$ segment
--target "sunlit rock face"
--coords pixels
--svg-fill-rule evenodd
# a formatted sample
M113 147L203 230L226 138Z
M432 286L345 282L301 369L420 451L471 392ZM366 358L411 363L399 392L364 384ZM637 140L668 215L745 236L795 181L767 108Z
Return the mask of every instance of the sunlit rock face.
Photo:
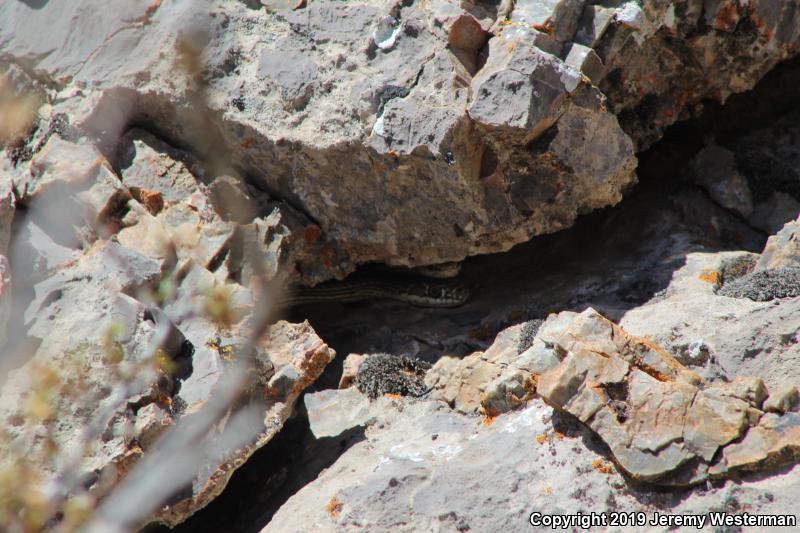
M134 121L233 169L266 194L301 211L329 247L322 265L301 270L308 282L342 275L367 260L409 266L463 259L467 255L504 250L531 237L570 226L578 214L617 202L635 179L634 147L648 146L672 122L690 116L704 98L724 99L731 93L750 89L767 70L796 51L797 14L788 4L717 2L710 6L697 2L623 2L613 8L579 2L516 2L512 11L474 2L315 1L298 7L275 3L258 10L244 2L183 2L135 6L122 2L98 14L89 0L66 5L5 3L0 38L7 57L26 61L37 76L63 92L58 104L77 123L112 144ZM55 28L43 40L38 29L44 25ZM79 30L91 20L92 31Z
M0 351L26 357L4 361L0 409L12 447L45 457L52 446L81 448L81 433L100 412L99 444L75 464L85 492L101 501L136 465L150 457L160 437L213 402L241 346L248 346L248 383L236 401L257 405L257 420L222 447L227 417L201 443L225 452L202 463L165 506L137 518L176 525L217 497L235 470L282 429L301 393L320 377L336 352L308 323L278 322L261 332L258 315L282 296L264 289L282 280L308 285L345 277L365 263L417 268L510 249L532 238L571 227L582 215L620 202L636 183L637 154L659 140L668 126L699 113L704 103L749 90L776 64L798 52L800 10L796 2L715 0L589 2L581 0L321 0L3 1L0 6ZM621 490L626 476L667 487L692 485L756 470L790 469L797 456L797 221L778 231L798 210L795 129L789 121L727 143L713 139L688 162L697 190L668 200L681 207L654 221L664 206L648 205L636 224L667 227L635 237L660 251L645 262L635 252L602 250L605 265L576 253L602 275L574 279L568 269L530 295L513 289L460 315L405 311L417 321L406 331L373 311L359 337L405 335L404 346L436 353L434 368L414 362L413 380L390 359L364 364L371 372L371 403L353 390L312 398L305 404L321 435L333 436L352 426L369 426L371 439L292 499L279 516L284 527L299 519L342 532L370 522L389 528L500 530L523 524L531 503L561 509L612 501L616 492L622 509L641 510L643 504ZM592 453L588 468L550 421L560 418L574 422L573 435L603 441L608 454ZM719 257L688 252L732 242L750 246L762 231L773 235L762 256ZM506 328L519 302L531 309L555 301L531 321ZM591 300L600 289L619 296L604 309L563 311ZM551 495L577 477L587 478L588 491ZM668 280L675 277L657 298L642 304L655 279ZM142 372L119 390L108 385L139 365ZM790 505L779 495L758 508L780 511ZM436 341L446 328L460 357ZM692 233L669 227L678 212ZM319 414L326 409L351 411L328 421ZM40 387L56 399L38 404ZM385 396L410 392L422 400ZM777 172L763 176L762 161Z

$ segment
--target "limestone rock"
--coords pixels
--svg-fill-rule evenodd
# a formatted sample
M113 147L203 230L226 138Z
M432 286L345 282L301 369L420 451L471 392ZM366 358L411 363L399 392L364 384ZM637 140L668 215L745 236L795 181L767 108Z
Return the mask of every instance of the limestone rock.
M7 340L6 331L7 325L10 317L12 301L12 288L11 284L12 280L10 264L6 256L0 254L0 347L4 346Z
M785 413L794 409L797 404L800 396L796 385L790 384L785 384L772 392L764 403L763 408L765 412Z
M58 241L72 247L89 244L98 236L107 236L118 230L120 209L131 195L120 182L108 161L97 148L87 143L78 143L66 141L59 136L52 136L39 153L34 156L30 163L30 170L25 183L17 186L25 189L25 198L36 213L35 218L48 227L48 233Z
M11 227L14 217L16 200L13 191L10 176L6 177L0 173L0 255L7 255L11 235Z
M727 0L702 4L698 2L676 3L662 0L639 2L629 0L610 7L603 5L587 5L583 13L575 40L596 50L608 73L598 86L609 97L609 106L619 117L623 128L635 141L638 148L646 147L659 138L667 125L689 117L700 109L702 99L710 97L724 102L731 94L748 90L777 63L796 54L799 31L798 14L794 3L776 3L766 0L744 4ZM716 73L712 78L706 72Z
M140 445L145 449L150 449L155 443L164 430L175 423L170 413L157 404L151 403L140 409L136 414L136 419L134 425L134 432Z
M446 357L439 360L426 375L425 382L432 390L433 397L443 400L452 405L456 410L467 413L478 411L481 405L481 397L485 392L485 387L501 374L503 367L512 363L518 356L518 340L522 328L518 326L502 331L487 352L477 352L468 357L461 359Z
M294 324L281 321L271 326L267 337L257 345L256 361L267 361L267 365L253 368L249 394L254 398L263 398L267 400L263 416L264 426L248 444L231 451L223 464L203 465L194 482L192 492L179 501L164 507L149 520L175 526L217 497L224 488L234 471L254 453L276 435L292 412L295 401L303 390L316 380L335 354L313 331L308 323ZM206 352L196 353L193 361L195 373L184 381L180 395L188 414L199 409L216 394L215 384L220 382L226 370L225 356L236 352L237 335L224 332L213 333L207 330L206 334L211 336L206 342ZM196 335L200 334L199 328L192 324L183 324L188 329L194 329ZM198 371L207 373L198 376Z
M70 446L96 409L113 411L102 429L103 443L80 467L98 496L157 446L159 434L207 405L246 338L253 314L277 294L255 301L259 277L312 284L347 275L366 262L413 268L498 251L569 226L582 214L619 202L635 182L636 152L652 144L670 124L699 112L702 102L750 89L773 65L798 53L800 11L794 2L518 0L514 2L352 0L254 1L140 2L77 0L70 2L0 2L0 45L3 80L43 101L32 129L0 153L0 333L9 314L38 346L2 386L0 409L15 445L38 454L52 433L59 445ZM663 262L683 262L668 287L639 309L618 302L648 293L646 274L656 266L627 264L612 280L591 279L569 289L554 309L583 309L599 286L616 297L606 308L623 319L618 327L594 312L552 314L543 324L515 326L476 348L463 338L412 388L447 402L456 412L434 402L380 397L367 408L354 389L309 398L310 414L343 409L353 418L315 426L321 435L364 424L368 438L286 504L276 524L312 523L317 529L518 530L533 506L553 512L615 504L626 510L651 510L653 505L623 491L609 459L638 479L671 486L796 463L798 437L793 388L800 368L798 304L792 283L793 228L774 237L753 273L749 254L688 254L689 233L657 234ZM174 525L219 494L235 468L280 430L299 394L317 378L334 354L308 324L276 323L255 347L245 394L266 402L259 435L220 464L203 464L193 483L151 519ZM706 148L694 161L695 177L716 203L771 231L799 207L796 130L781 121L781 128ZM43 367L70 389L86 386L92 407L59 399L59 425L28 427L21 400ZM717 244L724 239L751 243L755 232L697 193L670 199ZM107 387L118 367L149 360L151 341L162 331L169 370L150 368L119 399ZM581 462L550 422L559 418L584 423L574 434L605 441L612 455ZM737 282L748 290L777 272L781 293L769 302L724 296ZM669 509L708 508L721 491L713 489ZM776 481L750 480L737 490L752 496ZM23 297L9 308L9 270ZM787 508L785 493L758 508ZM435 325L457 329L457 318L441 315ZM785 487L800 487L794 468ZM480 325L503 323L497 312ZM587 483L565 496L575 479ZM74 382L86 369L89 383Z
M405 399L393 401L375 413L376 419L365 431L365 439L350 446L335 462L287 500L262 532L313 530L327 532L340 532L400 530L530 531L528 519L532 509L542 513L561 513L576 506L590 508L611 505L619 512L643 511L652 516L652 504L666 505L674 513L704 513L728 504L737 513L746 505L749 513L793 513L794 496L800 486L799 465L776 477L748 478L721 486L711 485L705 490L673 494L666 492L655 493L627 485L625 479L593 443L589 430L561 417L539 399L533 399L523 408L485 422L453 412L440 404Z
M131 122L159 133L161 137L239 170L249 184L282 200L317 224L320 241L335 249L328 264L302 275L308 284L343 275L369 260L411 267L460 259L468 255L504 250L535 235L555 231L571 224L577 213L616 203L634 179L633 145L646 146L669 124L692 113L704 97L720 98L750 88L772 65L796 53L796 13L762 0L747 8L715 2L701 13L695 5L675 6L667 2L621 2L611 7L580 1L517 2L499 11L471 2L413 2L396 6L373 0L343 3L327 0L251 11L244 2L188 4L173 9L123 6L105 13L90 32L74 30L94 0L83 0L67 7L49 3L36 10L22 2L3 5L0 20L25 22L0 28L0 42L9 57L29 61L36 76L73 96L56 104L51 115L68 116L72 126L100 136L113 152ZM193 97L185 50L197 50L210 80L203 100ZM69 20L42 40L38 27ZM477 57L487 41L488 57Z
M761 269L772 269L784 267L795 267L800 266L800 217L796 220L792 220L786 223L781 230L774 235L770 236L763 251L756 266Z
M122 180L100 150L85 139L67 140L55 132L29 162L21 161L10 177L27 208L14 222L20 224L9 249L22 274L20 281L31 289L18 301L19 325L33 342L28 359L4 363L16 367L0 390L0 417L14 421L1 461L15 461L13 450L27 449L32 457L45 452L45 435L58 450L83 449L82 436L89 425L99 423L99 446L91 446L75 471L95 498L102 499L143 459L158 453L159 437L168 429L195 416L218 392L231 360L249 335L254 309L253 294L223 265L239 223L223 219L213 204L215 198L204 182L204 168L190 157L141 132L133 132L129 141L135 149L117 161ZM335 354L307 325L277 322L256 345L243 399L262 403L263 427L250 428L255 437L223 457L198 466L190 491L181 494L144 521L176 525L221 493L234 470L281 429L300 393L317 378ZM295 267L276 233L289 230L278 225L287 220L278 208L263 221L259 210L253 212L253 221L266 225L264 248L275 247L274 267L263 270L266 282ZM9 314L10 269L4 255L0 255L0 327L4 327ZM50 394L49 387L58 389L54 405L37 404L46 422L30 416L28 394ZM14 212L7 209L14 196L5 195L0 237L8 231ZM221 446L212 434L204 438L203 446ZM213 296L222 300L214 318ZM56 475L43 465L43 476ZM59 416L50 420L45 407Z
M313 270L303 269L304 282L314 283L351 272L357 264L374 261L409 267L464 259L466 255L504 250L537 234L555 231L572 223L577 213L619 202L622 190L634 182L632 144L603 106L603 95L583 82L580 73L557 57L525 43L528 36L505 31L494 37L487 31L491 21L482 9L450 1L392 6L376 0L343 3L330 1L314 2L296 9L248 10L243 3L210 2L167 10L128 7L105 15L95 32L54 32L45 43L35 42L33 27L90 9L91 0L83 0L74 7L62 8L49 4L36 11L24 4L3 6L2 20L26 20L26 30L11 32L0 28L0 40L11 57L35 57L36 72L62 86L91 81L91 89L58 105L55 112L68 114L76 126L101 137L109 150L141 165L162 169L154 174L169 182L181 165L165 164L145 153L148 133L125 133L126 124L134 123L179 145L240 170L249 184L285 202L317 225L318 240L336 252L327 252L331 260ZM511 110L497 104L512 94L501 84L482 97L490 73L503 71L505 59L501 41L516 42L518 60L528 61L527 79ZM196 43L212 80L200 110L189 93L187 75L173 64L186 42ZM559 2L536 16L545 20L552 13L558 39L567 40L577 26L583 2ZM507 126L491 114L541 109L514 146L498 142ZM133 187L156 191L140 170L128 169L122 176ZM556 52L560 42L540 31L533 42L547 52ZM560 125L529 154L526 146L558 121ZM489 59L481 69L478 51L490 41ZM136 56L137 61L118 61L121 50ZM267 41L256 39L255 27L266 28ZM586 132L585 141L566 149L581 132ZM584 69L583 60L572 59L572 65ZM78 36L77 42L67 44L66 35ZM133 142L133 151L117 149Z
M328 390L306 395L304 399L305 405L308 412L310 427L316 438L334 437L353 427L365 425L375 420L374 409L370 409L370 401L368 397L360 392L354 387L340 390Z
M137 289L152 283L162 275L158 263L112 242L99 241L81 261L36 286L36 295L27 312L29 333L41 341L31 361L18 370L2 389L0 404L4 418L25 421L13 429L12 442L29 446L33 454L41 444L25 440L52 430L58 447L75 446L94 412L80 401L72 403L66 395L58 406L59 418L51 429L41 426L32 433L27 428L37 420L26 421L20 397L36 386L37 371L43 364L51 367L65 384L81 378L83 401L99 403L99 407L112 409L105 438L111 442L83 459L81 472L104 471L113 480L111 487L144 456L157 448L157 438L164 430L201 409L216 392L221 379L244 336L252 300L245 289L232 289L233 311L237 326L224 330L200 316L186 313L186 306L197 306L206 290L218 283L212 274L198 267L186 274L175 303L160 311L149 308L127 294L140 295ZM249 444L232 452L226 463L200 466L191 493L183 495L149 519L175 525L219 495L236 467L271 438L281 427L301 391L317 378L335 354L313 332L309 325L277 322L257 345L249 388L254 398L268 398L263 414L264 427ZM167 326L171 332L162 345L162 353L173 362L164 370L140 371L121 402L108 389L122 367L145 362L151 357L150 342L157 329ZM90 488L101 499L111 486L98 483ZM283 387L275 387L274 374L290 376ZM135 440L142 448L131 457L127 445ZM135 412L128 412L126 405L137 405ZM214 475L205 475L208 466Z
M676 271L664 297L627 312L619 323L625 330L635 335L648 336L672 353L683 354L694 341L702 337L709 356L699 364L718 366L729 379L736 376L760 376L769 390L800 379L795 363L800 355L795 338L800 325L798 321L798 298L789 298L760 302L744 298L732 298L721 296L716 290L726 265L739 259L759 259L755 254L724 252L720 253L696 253L688 255L684 266ZM697 367L699 371L705 372L706 368Z
M762 419L766 388L760 378L738 377L730 383L707 383L649 339L633 337L591 309L579 313L564 312L550 317L540 328L531 346L521 354L515 350L521 326L515 326L501 333L488 351L468 356L458 367L442 362L435 367L438 398L448 399L447 388L456 386L458 393L451 395L455 407L462 411L477 410L477 395L484 414L495 415L519 408L535 394L556 408L568 412L597 433L608 446L617 464L633 478L664 485L696 484L708 478L710 471L720 476L730 471L717 464L719 451L747 434ZM769 433L764 439L777 438L785 447L797 445L791 437L776 437ZM749 463L741 462L729 468L755 467ZM472 402L461 400L466 393L472 394ZM785 460L792 463L791 454Z
M359 366L363 361L365 357L363 355L351 353L346 358L343 363L342 375L339 384L339 388L342 389L350 387L356 378Z
M787 460L796 460L800 449L800 415L793 413L778 415L771 413L763 414L758 426L750 429L744 439L739 443L732 444L724 449L720 470L727 469L740 469L753 470L785 464Z

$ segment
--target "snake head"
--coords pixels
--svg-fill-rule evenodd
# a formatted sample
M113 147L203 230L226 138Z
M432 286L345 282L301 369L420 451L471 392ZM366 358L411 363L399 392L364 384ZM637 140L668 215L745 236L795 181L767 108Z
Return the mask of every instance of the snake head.
M426 283L419 297L419 301L414 303L428 307L439 307L444 308L461 306L469 301L470 295L468 288L462 285L435 283Z

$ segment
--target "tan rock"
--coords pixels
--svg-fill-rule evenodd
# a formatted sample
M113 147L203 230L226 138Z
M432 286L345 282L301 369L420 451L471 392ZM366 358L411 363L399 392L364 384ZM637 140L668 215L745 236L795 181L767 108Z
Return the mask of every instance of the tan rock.
M800 266L800 218L787 222L778 233L769 238L755 268L762 269L772 269L790 266Z
M767 468L772 468L800 460L800 414L794 413L789 413L782 415L767 413L762 418L758 425L750 429L744 439L739 443L732 444L724 449L722 463L727 470L746 470L750 471Z
M360 354L350 353L344 361L342 373L339 384L339 388L342 389L350 387L354 381L360 365L363 361L365 356Z
M174 418L165 410L153 402L143 407L137 412L134 426L135 434L140 445L146 450L152 446L163 432L165 430L174 423Z
M792 410L798 403L799 396L797 386L790 384L785 384L771 393L770 393L763 405L764 412L785 413Z
M730 382L707 383L659 346L645 338L631 336L591 308L581 313L564 312L550 317L540 328L531 345L520 354L516 349L521 326L514 326L502 331L487 352L478 352L461 360L445 359L439 361L429 375L429 384L435 385L434 395L463 411L497 415L523 406L534 393L556 408L568 412L597 433L609 447L617 464L633 478L664 485L688 485L701 482L709 476L724 476L728 467L717 463L720 453L744 438L759 438L765 443L738 449L727 464L733 468L749 468L770 458L770 465L793 460L791 453L780 455L795 446L793 434L784 430L781 424L763 425L762 408L767 391L761 378L739 377ZM775 402L792 397L792 391L777 392Z

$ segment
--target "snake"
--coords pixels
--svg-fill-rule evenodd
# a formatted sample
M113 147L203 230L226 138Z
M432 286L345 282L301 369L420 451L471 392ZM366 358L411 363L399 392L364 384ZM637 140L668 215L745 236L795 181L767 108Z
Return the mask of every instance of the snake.
M345 303L366 300L388 299L402 302L420 307L441 308L449 308L461 306L469 300L470 292L466 286L448 281L421 279L382 279L371 279L346 280L338 282L327 282L311 287L296 287L288 289L281 303L285 307L329 301Z

